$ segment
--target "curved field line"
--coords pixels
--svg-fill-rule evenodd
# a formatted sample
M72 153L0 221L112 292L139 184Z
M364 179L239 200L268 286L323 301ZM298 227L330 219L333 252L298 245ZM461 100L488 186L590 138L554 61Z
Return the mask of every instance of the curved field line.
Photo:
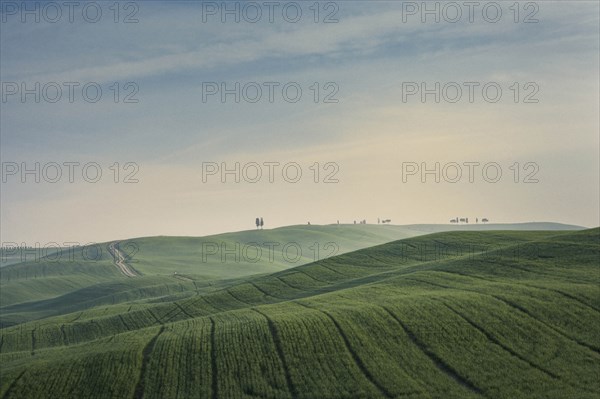
M536 276L542 276L549 277L553 279L559 280L565 277L559 274L553 274L549 272L544 272L536 270L529 269L525 267L520 267L515 264L511 262L510 267L527 273ZM488 259L483 258L479 260L494 265L507 266L505 264ZM584 284L589 284L589 281L580 280L571 278L570 282L576 282Z
M562 336L592 351L596 354L600 354L600 350L597 348L579 340L565 333L553 326L543 321L536 317L524 308L510 301L504 299L495 295L489 294L484 293L476 290L446 286L421 280L406 278L407 279L420 282L447 289L451 289L459 291L470 292L491 297L502 302L511 307L518 310Z
M152 312L151 308L146 308L145 310L155 319L157 323L162 325L164 323Z
M277 354L282 364L286 382L288 390L290 393L292 398L297 398L298 394L296 388L292 382L290 373L290 369L285 357L282 346L282 342L276 327L272 319L265 314L258 310L254 308L251 309L262 315L267 321L268 327L274 342Z
M511 280L510 283L511 284L521 285L527 287L535 288L548 291L557 293L568 298L577 302L584 306L588 307L596 311L596 312L600 312L600 309L586 302L575 296L557 289L535 285L517 282ZM490 279L478 276L470 275L458 272L459 271L451 271L445 270L444 273L453 274L459 275L464 277L480 279L486 281L498 284L508 284L507 282Z
M600 350L597 348L579 340L579 339L570 336L559 329L538 318L526 309L517 304L494 295L488 294L484 294L492 297L502 302L515 309L516 309L550 329L562 336L592 351L596 354L600 354Z
M65 325L66 324L62 324L60 327L61 334L63 343L64 346L68 345L67 343L67 339L66 334L64 329ZM1 348L1 344L0 346Z
M162 316L164 320L160 324L170 323L173 318L174 318L182 313L180 309L175 305L172 309Z
M385 265L382 267L391 267L394 265L390 265L391 262L389 258L385 257L386 258L378 258L373 255L369 254L365 254L367 257L382 265ZM377 265L373 266L376 267L381 267L383 266ZM356 266L358 265L353 265Z
M295 303L311 310L320 312L327 316L336 328L353 360L365 377L382 395L388 398L396 397L382 385L376 381L372 373L368 369L356 351L353 349L349 339L337 321L332 315L325 311L320 309L317 309L302 303L294 301Z
M4 395L3 395L2 399L6 399L10 398L11 394L15 387L17 382L21 379L24 374L25 374L26 370L24 370L16 377L8 388Z
M76 321L82 316L84 312L80 312L78 316L77 316L72 320L68 323L72 323Z
M204 294L199 295L189 302L188 306L194 308L206 313L204 316L208 315L223 312L227 310L218 308L210 302L204 297Z
M522 356L521 355L505 345L463 314L456 310L451 306L441 300L433 299L441 303L452 312L464 320L470 325L484 335L487 339L507 352L513 356L526 363L530 366L542 372L550 377L554 379L560 379L560 376L530 361Z
M211 313L216 313L229 311L231 309L226 308L218 307L207 299L206 297L214 293L210 293L205 296L203 295L201 295L198 297L215 310Z
M287 299L277 297L269 293L263 289L253 282L249 282L251 281L247 282L250 284L256 289L262 293L266 296L271 297L277 300L286 301Z
M596 311L600 313L600 309L584 301L577 297L564 292L560 290L552 289L548 288L548 289L556 292L568 298L570 298Z
M317 265L311 265L311 267L300 267L299 266L298 271L306 274L314 278L311 273L313 272L318 275L319 275L323 272L317 269L321 268L341 276L344 278L348 277L334 270L319 264L315 264ZM330 285L338 282L343 281L343 279L339 279L332 276L329 276L334 278L334 280L332 281L318 280L324 282Z
M320 264L317 265L320 267L322 267L330 271L340 275L346 278L352 278L332 268L320 263Z
M174 309L170 310L165 314L163 316L164 321L160 324L163 324L170 323L172 319L182 314L182 313L188 317L186 318L193 318L196 316L193 316L186 311L180 304L175 301L173 301Z
M407 335L413 344L421 350L433 363L437 368L460 385L468 389L474 393L481 395L486 396L482 391L482 390L463 377L453 368L449 365L435 353L427 348L401 320L391 311L387 307L383 306L381 307L394 319Z
M142 399L144 395L145 381L144 382L145 375L150 357L155 345L158 338L164 331L164 326L161 327L159 331L148 343L144 348L142 352L142 363L139 376L138 381L135 388L133 398L136 399Z
M234 300L244 305L245 306L250 307L255 305L254 303L250 303L244 300L240 299L236 296L228 289L226 289L225 292L231 296Z
M304 270L298 270L297 272L306 276L313 280L324 284L328 286L332 284L331 283L326 281L321 280L315 277L308 273Z
M121 314L118 315L118 316L121 322L128 332L129 331L131 330L130 328L125 321Z
M179 303L175 302L173 302L181 311L182 312L189 318L194 318L194 316L193 316L186 311Z
M510 301L504 299L495 295L485 293L475 290L455 287L447 286L442 285L425 281L414 279L406 278L406 279L420 282L447 289L451 289L459 291L470 292L491 297L502 302L511 307L518 310L560 335L567 339L572 341L592 351L596 354L600 354L600 349L597 348L579 340L567 334L553 326L543 321L536 317L524 308Z
M430 285L437 287L446 289L450 289L462 291L470 291L468 290L455 287L447 286L430 282L428 281L422 280L415 278L403 277L403 279L411 281L413 281Z
M600 313L600 309L596 308L596 307L585 302L579 298L570 294L563 292L563 291L551 288L543 287L535 285L531 285L522 283L515 283L517 284L535 288L540 289L546 290L552 292L558 293L558 294L577 302L580 304L593 310Z
M294 286L288 282L277 276L276 279L281 282L288 287L301 292L304 293L312 291L299 288Z
M35 327L32 331L31 329L31 337L32 343L31 354L32 356L35 355L35 344L36 346L35 332L36 328Z
M209 317L211 324L210 334L211 350L211 397L214 399L218 399L218 379L216 358L217 354L216 346L215 331L215 322L213 318Z

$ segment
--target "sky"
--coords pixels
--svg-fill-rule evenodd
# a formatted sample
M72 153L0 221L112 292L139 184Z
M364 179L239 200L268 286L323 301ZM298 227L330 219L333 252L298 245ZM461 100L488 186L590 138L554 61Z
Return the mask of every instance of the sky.
M204 2L194 1L80 2L71 9L62 1L0 2L0 69L1 243L84 243L156 235L197 236L255 228L255 217L263 217L266 228L297 224L349 223L390 218L393 224L446 223L455 217L503 222L553 221L592 227L599 226L599 3L595 1L553 2L480 2L472 9L459 2L342 1L336 2Z

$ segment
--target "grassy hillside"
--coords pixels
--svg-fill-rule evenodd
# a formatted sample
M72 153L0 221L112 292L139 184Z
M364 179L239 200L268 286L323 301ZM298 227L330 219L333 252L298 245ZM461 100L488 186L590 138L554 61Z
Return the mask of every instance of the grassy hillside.
M104 304L0 329L0 398L44 397L213 398L261 397L278 398L598 398L600 363L600 293L600 229L576 232L539 231L525 232L452 232L421 236L372 247L273 273L201 284L191 279L192 293L183 290L158 297Z
M201 287L221 283L214 280L232 279L262 273L270 273L350 251L424 233L399 226L379 225L337 225L333 226L293 226L269 230L254 230L203 237L153 237L132 239L120 243L120 247L130 267L138 273L139 277L131 278L124 275L114 264L115 256L108 251L108 243L74 249L64 249L59 253L37 260L29 253L30 261L6 266L0 269L0 327L104 304L114 304L133 300L170 295L192 295Z
M390 225L330 225L326 226L308 225L299 225L266 230L251 230L204 237L152 237L132 239L139 249L135 254L134 267L143 274L171 274L175 271L179 273L198 275L210 278L231 278L260 273L268 273L282 270L332 256L396 240L424 234L420 230Z
M74 249L64 249L45 258L10 265L0 269L0 327L7 326L104 304L112 304L155 297L193 295L202 287L221 284L222 279L235 279L257 274L272 273L332 256L383 243L446 229L476 229L490 226L422 225L401 226L387 225L364 225L291 226L268 230L253 230L203 237L151 237L131 239L119 244L129 266L139 276L135 278L126 277L115 265L115 256L108 251L108 243ZM495 225L500 229L533 230L541 228L539 224ZM558 230L565 229L566 225L547 223L543 227ZM35 259L29 251L27 259Z
M527 222L523 223L504 223L454 224L426 224L404 225L403 227L408 229L432 233L436 232L455 231L490 231L503 230L526 231L575 231L585 229L584 227L575 225L549 222Z

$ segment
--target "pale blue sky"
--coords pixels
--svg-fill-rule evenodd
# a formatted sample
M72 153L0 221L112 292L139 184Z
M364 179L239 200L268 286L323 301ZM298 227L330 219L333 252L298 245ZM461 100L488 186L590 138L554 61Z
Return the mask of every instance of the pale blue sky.
M557 221L590 226L599 225L598 202L598 2L539 2L538 23L514 23L508 7L514 2L500 2L505 13L499 23L488 23L476 11L474 23L420 22L417 14L403 24L401 2L338 2L337 24L314 23L308 8L313 2L301 2L304 13L300 23L288 23L276 14L275 23L222 23L212 16L203 24L201 2L140 1L135 24L114 23L107 7L113 2L100 2L105 13L98 24L86 23L76 11L75 22L21 23L17 15L7 15L0 28L0 75L2 82L98 82L104 88L102 101L86 104L77 93L75 103L21 103L14 98L1 105L2 162L99 162L107 173L109 164L131 161L140 165L138 185L87 182L22 184L13 179L2 186L2 241L37 241L100 240L147 235L196 235L251 228L255 216L264 216L269 227L298 223L326 223L388 217L395 223L444 222L457 215L485 216L498 221ZM301 162L306 168L315 162L338 162L340 183L334 185L312 184L203 184L200 177L203 161ZM485 183L429 184L400 182L403 162L499 162L505 170L515 162L536 162L540 167L538 184ZM402 103L401 86L406 81L498 82L506 89L500 103ZM292 105L278 98L274 103L202 103L202 82L298 82L304 90L302 100ZM313 103L308 87L315 82L333 82L339 87L338 104ZM539 104L511 103L511 82L537 82ZM139 87L138 104L112 103L109 84L133 82Z

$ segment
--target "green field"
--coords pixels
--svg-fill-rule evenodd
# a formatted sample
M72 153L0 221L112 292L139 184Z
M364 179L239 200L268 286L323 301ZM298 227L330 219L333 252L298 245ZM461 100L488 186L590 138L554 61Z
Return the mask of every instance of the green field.
M138 278L127 278L114 264L114 256L109 253L107 243L74 249L64 249L60 254L38 259L28 251L27 262L10 264L0 269L0 327L106 304L114 304L149 298L192 295L201 287L216 286L246 276L272 273L334 255L404 238L425 234L417 228L385 225L331 225L327 226L293 226L269 230L253 230L203 237L145 237L123 241L120 245L130 267L138 273Z
M0 331L0 398L497 398L600 398L600 228L580 231L460 231L421 235L375 246L269 273L206 278L201 272L184 271L185 255L176 266L148 260L181 243L167 241L133 266L143 275L134 279L121 276L108 257L92 268L74 263L54 270L37 264L12 265L2 269L2 290L8 287L10 305L1 304L4 327ZM44 291L37 303L22 300L38 290ZM179 275L159 276L176 268ZM29 291L20 294L16 286Z
M102 305L112 305L153 298L178 297L193 295L201 288L226 284L251 275L268 274L347 252L401 239L449 229L546 229L559 230L578 227L553 223L526 223L506 225L417 225L405 226L383 225L363 225L291 226L268 230L251 230L204 237L153 237L135 238L121 242L120 246L129 266L138 274L137 278L128 278L114 264L115 257L108 252L108 242L76 249L65 249L58 253L39 259L28 250L26 262L10 264L0 269L0 327L4 327ZM7 259L7 263L21 257L20 252Z

